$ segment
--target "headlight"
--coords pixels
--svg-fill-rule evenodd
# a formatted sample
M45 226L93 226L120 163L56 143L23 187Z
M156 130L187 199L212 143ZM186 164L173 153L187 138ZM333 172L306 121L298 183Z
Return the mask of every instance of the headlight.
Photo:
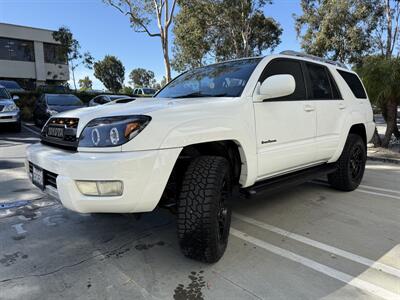
M3 112L10 112L17 111L20 109L13 103L11 103L7 105L3 108Z
M127 142L132 139L142 131L150 121L152 117L141 115L135 116L121 116L98 118L89 122L84 129L80 137L79 143L79 147L110 147L119 146Z
M50 109L46 109L46 112L52 116L57 114L60 112Z

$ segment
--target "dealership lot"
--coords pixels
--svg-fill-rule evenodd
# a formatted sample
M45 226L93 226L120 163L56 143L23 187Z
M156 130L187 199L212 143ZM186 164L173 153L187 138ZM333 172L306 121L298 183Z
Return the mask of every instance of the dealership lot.
M174 217L162 208L138 218L132 215L80 214L68 211L32 186L24 171L24 150L27 145L38 141L34 129L25 127L20 134L0 132L0 299L53 299L57 297L84 299L349 299L400 299L400 165L369 162L362 185L356 192L344 193L330 189L323 181L316 181L270 195L265 194L249 199L235 198L230 241L225 255L217 264L207 265L187 259L180 252L177 242Z

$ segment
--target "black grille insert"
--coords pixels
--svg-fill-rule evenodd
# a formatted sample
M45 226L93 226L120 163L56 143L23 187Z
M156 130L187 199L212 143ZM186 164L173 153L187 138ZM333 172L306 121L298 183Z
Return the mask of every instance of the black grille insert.
M76 151L78 146L77 130L79 119L77 118L51 118L43 129L41 135L41 142L47 145L65 149L73 151Z

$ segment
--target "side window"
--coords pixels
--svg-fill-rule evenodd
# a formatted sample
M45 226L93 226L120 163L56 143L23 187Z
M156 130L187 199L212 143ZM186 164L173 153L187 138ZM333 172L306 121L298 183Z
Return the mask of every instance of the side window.
M367 97L366 93L358 76L352 73L347 72L340 70L338 70L339 73L346 82L347 84L350 88L356 98L363 99L367 99Z
M262 83L265 79L274 75L289 74L293 76L295 80L296 84L296 88L293 94L283 97L270 100L279 100L283 101L288 100L306 100L306 94L305 83L301 65L300 61L289 59L275 59L270 62L266 67L261 76L259 81Z
M143 94L141 89L138 89L137 93L138 95L142 95Z
M334 99L331 87L330 79L328 74L328 70L322 65L306 63L309 78L310 92L309 99L317 100Z

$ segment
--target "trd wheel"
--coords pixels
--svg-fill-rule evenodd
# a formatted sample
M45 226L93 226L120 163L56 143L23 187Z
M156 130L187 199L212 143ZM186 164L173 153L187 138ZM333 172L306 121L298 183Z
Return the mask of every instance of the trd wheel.
M362 139L359 135L349 134L342 154L337 162L337 171L328 175L328 181L331 186L339 190L348 191L352 191L356 189L361 182L365 170L366 158L366 146Z
M230 200L232 193L232 183L229 163L225 158L216 156L202 156L193 160L190 164L184 176L178 202L177 227L179 240L182 251L187 257L209 263L217 262L223 255L227 246L231 219L231 211Z

